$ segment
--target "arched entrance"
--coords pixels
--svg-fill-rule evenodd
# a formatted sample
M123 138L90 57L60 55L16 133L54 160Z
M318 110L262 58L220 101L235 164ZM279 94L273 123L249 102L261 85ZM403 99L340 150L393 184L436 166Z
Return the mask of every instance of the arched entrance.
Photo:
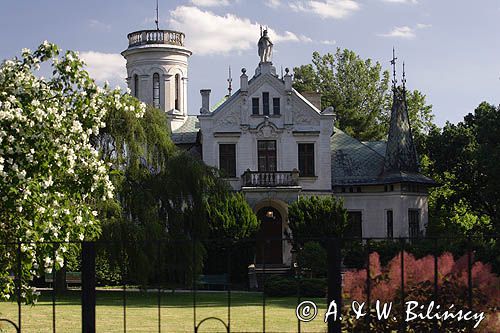
M256 258L256 264L283 264L282 229L282 217L280 213L276 208L269 206L258 209L257 216L261 223L260 229L257 235Z

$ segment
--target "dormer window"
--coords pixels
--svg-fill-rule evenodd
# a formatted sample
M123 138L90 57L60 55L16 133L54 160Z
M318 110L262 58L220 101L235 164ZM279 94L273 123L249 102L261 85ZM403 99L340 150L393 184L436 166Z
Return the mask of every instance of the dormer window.
M258 115L259 113L259 98L254 97L253 99L252 97L252 114L254 115Z
M263 115L269 115L270 113L269 96L269 92L264 92L262 93L263 103Z

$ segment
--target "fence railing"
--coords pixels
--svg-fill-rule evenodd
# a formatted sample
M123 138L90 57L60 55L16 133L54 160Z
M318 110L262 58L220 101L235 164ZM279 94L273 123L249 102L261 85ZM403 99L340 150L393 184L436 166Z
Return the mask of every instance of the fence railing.
M287 186L298 186L299 172L297 171L275 171L271 172L261 171L252 171L246 170L242 176L243 186L256 187L264 187Z
M151 44L167 44L180 46L184 46L184 33L170 30L141 30L143 31L138 31L128 34L129 47Z
M409 297L415 296L416 290L410 279L423 280L410 275L417 269L429 279L421 285L429 300L439 301L441 290L450 292L441 271L451 264L440 257L450 245L450 238L428 238L410 242L407 238L391 239L365 238L361 239L317 238L300 239L282 238L236 240L229 239L199 240L151 240L138 242L126 241L122 242L106 241L72 243L74 259L68 254L65 260L69 266L51 273L56 277L50 287L42 278L31 283L43 289L42 297L50 301L52 312L46 314L51 325L46 331L56 332L58 325L58 307L65 307L64 283L56 283L58 279L64 281L64 270L79 270L81 274L81 287L68 291L81 293L81 332L96 332L96 328L107 324L96 320L99 295L106 293L102 285L114 285L113 300L121 299L118 306L122 309L120 332L133 332L129 323L136 324L138 319L127 319L127 311L135 289L146 291L144 300L156 308L156 315L141 319L156 322L148 331L175 332L175 328L165 329L165 313L175 311L163 303L174 295L186 295L178 307L184 309L192 308L192 325L189 331L197 332L212 324L218 324L227 332L255 332L290 331L291 327L285 328L276 327L273 317L278 313L272 307L288 282L295 291L285 300L289 304L292 296L297 302L286 306L297 306L311 299L325 302L325 316L331 304L338 305L344 319L332 316L326 317L326 324L315 324L319 331L338 332L352 328L353 323L345 318L353 315L349 305L354 301L372 306L380 295L380 285L383 281L380 264L373 260L388 261L386 274L392 276L388 287L395 296L390 302L402 311ZM27 326L30 320L24 312L23 301L23 252L21 243L0 243L0 253L15 253L18 265L11 275L16 287L17 316L5 317L3 309L7 303L0 301L0 329L12 329L17 332L31 332L33 326ZM466 261L454 264L463 268L459 276L464 282L462 305L465 311L473 311L482 298L474 284L473 275L475 245L471 239L464 239ZM260 323L244 329L233 323L233 312L246 306L261 307ZM358 320L357 331L379 331L381 323L373 312L369 311ZM386 322L387 327L395 327L402 332L420 327L404 318L405 313L396 313L397 324ZM225 314L220 309L211 315L206 307L206 295L216 295L220 304L225 303ZM299 318L299 308L288 321L297 323L291 331L301 332L306 325L310 325L307 319ZM270 257L264 252L282 250L283 263L266 262ZM240 300L243 296L234 296L237 291L254 291L248 304ZM442 332L444 322L430 319L432 331ZM412 256L404 255L407 251L413 251L425 259L424 266ZM364 280L358 287L359 294L355 296L352 279ZM184 324L191 319L176 317L177 325ZM311 285L311 281L325 286L324 290ZM261 251L260 262L256 262L255 251ZM273 246L273 241L281 241L281 248ZM63 243L44 243L59 248ZM37 305L29 311L36 311Z

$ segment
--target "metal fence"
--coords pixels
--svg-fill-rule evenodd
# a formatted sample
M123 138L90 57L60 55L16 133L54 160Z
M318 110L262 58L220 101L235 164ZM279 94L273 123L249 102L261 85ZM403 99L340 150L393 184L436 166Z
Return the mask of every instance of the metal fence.
M73 252L66 254L64 268L42 276L31 283L41 288L43 297L50 300L51 312L45 314L52 327L42 328L55 333L58 326L58 308L65 305L65 293L76 293L81 305L81 332L96 332L96 311L98 296L107 292L104 285L113 285L111 292L116 305L122 308L119 331L132 332L127 312L132 306L129 301L131 293L142 290L151 307L155 302L156 314L142 320L156 323L144 331L175 332L176 328L165 329L162 321L173 319L166 317L171 309L164 303L176 293L184 293L190 300L178 307L192 310L192 319L175 318L179 321L192 321L190 332L203 332L210 322L217 323L223 332L282 332L286 329L268 325L270 315L269 302L278 299L286 281L293 282L294 294L287 290L287 301L296 300L296 304L288 304L292 308L311 299L324 301L326 314L330 304L338 304L341 316L329 316L319 332L364 331L379 331L382 324L372 325L378 319L371 310L359 319L364 325L353 326L346 319L352 312L352 295L345 299L346 272L357 272L366 277L361 289L362 299L370 309L375 303L372 293L376 280L371 262L373 252L384 253L388 259L409 250L419 257L432 256L432 278L427 285L431 300L439 300L442 278L439 271L439 257L443 252L462 248L466 261L464 268L466 276L463 303L466 311L473 311L476 303L481 301L479 293L473 286L473 269L477 245L471 238L462 240L442 238L406 239L362 238L319 238L299 239L282 238L276 239L250 239L240 240L226 239L200 240L192 239L132 241L105 241L70 243ZM18 265L11 273L16 289L17 316L5 317L0 309L0 332L28 332L26 325L29 318L24 312L22 289L22 268L23 252L21 243L0 243L0 251L15 251ZM253 314L255 322L251 329L242 330L233 321L235 292L252 291L253 308L262 308L259 316ZM399 282L391 287L397 291L393 304L402 309L407 299L407 255L398 255ZM307 318L299 318L298 310L289 312L288 322L295 322L294 328L287 327L286 331L311 332ZM210 314L202 300L207 295L217 295L224 303L225 313ZM398 313L398 332L419 331L404 319L404 313ZM438 320L432 320L431 331L440 332L447 328ZM322 285L314 289L311 296L311 281ZM56 249L63 243L43 243ZM466 330L472 330L473 322L466 324ZM67 291L67 283L75 285ZM318 263L312 263L317 256ZM30 312L37 311L37 305ZM308 243L313 244L308 251ZM237 307L246 307L240 303ZM326 268L321 269L323 262Z

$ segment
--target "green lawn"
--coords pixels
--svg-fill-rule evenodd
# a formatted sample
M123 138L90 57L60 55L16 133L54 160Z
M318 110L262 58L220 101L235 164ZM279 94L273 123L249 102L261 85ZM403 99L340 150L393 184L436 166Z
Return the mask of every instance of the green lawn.
M161 294L161 332L194 332L193 293L172 293ZM126 322L127 326L127 332L158 332L158 293L127 292ZM263 332L263 318L262 295L258 293L243 293L231 292L231 332ZM96 319L98 332L123 332L123 293L114 291L99 291L97 295ZM297 332L298 325L295 313L298 298L290 297L281 298L266 298L266 332ZM56 332L81 332L81 309L80 292L72 291L62 296L58 296L56 306ZM40 332L52 332L52 304L50 294L43 294L36 306L22 306L22 324L23 332L35 333ZM197 296L196 318L198 322L207 317L218 317L227 322L227 294L223 292L207 293L199 292ZM326 309L325 300L315 299L318 306L318 315L316 319L307 323L301 323L301 331L306 332L326 332L326 326L322 320ZM8 318L17 323L17 303L9 302L0 302L0 318ZM212 320L204 323L200 328L199 332L221 332L225 330L222 324ZM0 332L15 332L4 323Z

